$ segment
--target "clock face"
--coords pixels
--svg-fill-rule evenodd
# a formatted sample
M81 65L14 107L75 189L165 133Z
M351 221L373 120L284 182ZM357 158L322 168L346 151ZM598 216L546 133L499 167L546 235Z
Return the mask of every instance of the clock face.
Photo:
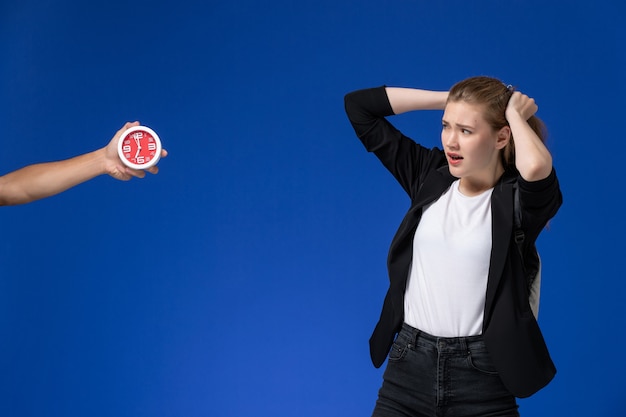
M120 138L118 145L118 154L123 163L133 169L146 169L156 164L160 158L161 152L161 143L157 134L152 130L144 126L135 126L125 131Z

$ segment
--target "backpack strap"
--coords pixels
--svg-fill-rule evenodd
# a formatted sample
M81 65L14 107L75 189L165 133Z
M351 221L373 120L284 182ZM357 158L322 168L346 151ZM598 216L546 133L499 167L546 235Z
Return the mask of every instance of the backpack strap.
M514 181L513 185L514 191L514 219L515 227L514 232L515 236L515 240L522 259L524 259L523 254L523 243L525 239L525 234L522 228L522 213L519 195L519 190L518 183Z
M527 276L528 281L529 299L534 316L537 318L538 314L540 293L541 271L541 262L538 253L536 253L536 267L531 266L530 271L525 259L523 246L525 238L525 234L522 228L522 212L520 200L518 182L513 182L514 194L514 236L520 257L521 257L525 275Z

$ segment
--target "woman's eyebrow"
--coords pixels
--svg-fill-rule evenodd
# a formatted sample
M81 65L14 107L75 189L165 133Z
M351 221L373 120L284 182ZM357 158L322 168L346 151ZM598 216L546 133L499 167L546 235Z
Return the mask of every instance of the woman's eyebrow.
M476 126L470 125L468 125L460 123L455 123L454 125L458 127L463 128L474 129L475 127ZM442 118L442 123L445 124L450 125L451 123Z

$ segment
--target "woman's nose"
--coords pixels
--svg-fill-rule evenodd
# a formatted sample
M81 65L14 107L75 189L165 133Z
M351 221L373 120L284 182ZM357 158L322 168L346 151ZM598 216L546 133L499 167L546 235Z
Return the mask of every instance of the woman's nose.
M458 145L458 139L457 134L453 131L449 131L444 133L443 138L443 143L445 147L455 149Z

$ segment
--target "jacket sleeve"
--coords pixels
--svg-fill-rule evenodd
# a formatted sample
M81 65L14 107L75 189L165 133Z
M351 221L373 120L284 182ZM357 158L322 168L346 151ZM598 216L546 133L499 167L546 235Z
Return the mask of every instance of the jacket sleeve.
M433 154L442 152L435 148L431 150L423 147L404 135L389 122L385 117L394 115L384 86L355 91L346 95L344 99L346 113L356 133L368 152L373 152L400 184L408 195L414 198L423 173L434 162L441 163L441 158L433 158Z
M547 224L549 220L555 216L563 201L558 179L554 168L549 176L543 180L531 182L526 181L522 178L518 176L518 180L520 191L520 202L522 210L522 227L527 237L527 242L535 242L540 233Z

